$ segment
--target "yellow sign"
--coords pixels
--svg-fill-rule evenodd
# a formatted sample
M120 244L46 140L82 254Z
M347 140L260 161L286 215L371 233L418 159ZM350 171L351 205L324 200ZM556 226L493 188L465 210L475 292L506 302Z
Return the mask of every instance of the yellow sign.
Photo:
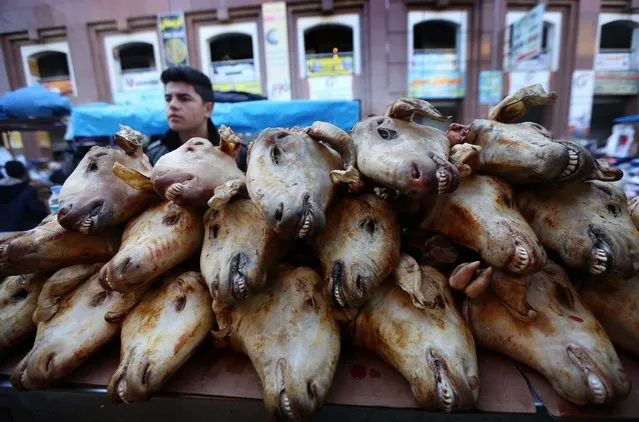
M36 131L36 137L37 143L40 148L51 148L51 142L49 133L46 131Z
M178 15L174 17L167 16L161 17L159 25L160 26L160 30L164 31L167 29L173 29L182 28L185 24L183 15Z
M35 77L38 78L40 77L39 66L36 58L32 57L28 57L28 65L30 74Z
M165 46L164 44L166 60L170 63L177 65L185 61L187 56L187 47L184 41L180 39L176 38L172 38L165 41Z
M341 56L333 55L332 57L310 58L307 59L307 71L309 77L320 76L328 76L349 75L353 73L353 60L351 56Z
M10 131L9 134L9 139L11 147L11 148L22 149L23 147L23 143L21 135L22 134L18 131Z
M261 84L257 81L249 81L247 82L226 83L218 84L213 84L213 89L219 91L234 91L245 92L255 94L262 94Z

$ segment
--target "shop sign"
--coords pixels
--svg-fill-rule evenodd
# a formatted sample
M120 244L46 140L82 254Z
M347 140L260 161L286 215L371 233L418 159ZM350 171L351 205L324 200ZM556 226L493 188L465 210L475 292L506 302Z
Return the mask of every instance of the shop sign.
M71 80L67 79L66 80L44 81L40 84L52 91L57 92L65 96L73 94L73 84Z
M122 74L122 91L136 91L153 89L157 89L160 85L161 82L157 71L153 70L151 71L145 71L128 73Z
M595 94L600 95L635 95L639 94L639 72L600 72L596 72L595 87Z
M327 76L350 75L353 73L353 60L352 55L330 55L327 57L317 57L307 56L307 76L310 77Z
M338 75L336 76L322 76L310 77L306 79L309 93L309 99L314 100L353 100L353 75Z
M623 53L600 52L596 55L595 64L595 69L602 71L629 71L631 68L631 52Z
M161 51L162 59L164 63L164 67L168 67L182 65L189 65L186 29L185 24L184 12L168 12L157 16L157 22L161 40Z
M8 132L9 136L9 141L10 149L22 149L23 147L23 142L21 134L21 132L17 131L10 131Z
M408 95L412 97L435 99L458 98L463 98L465 94L465 82L464 73L459 71L445 72L437 72L409 71L409 84Z
M217 83L213 83L213 89L219 91L234 91L250 93L255 94L261 94L262 92L261 85L259 81L249 81L245 82Z
M523 88L530 85L539 84L543 87L545 91L549 92L549 86L550 72L546 71L518 71L509 73L509 88L508 93L511 95Z
M155 89L151 90L134 91L120 92L114 92L113 97L113 103L117 105L125 105L129 106L134 105L163 104L164 102L164 91L161 89Z
M513 67L524 61L536 56L542 52L543 24L544 4L540 3L529 11L520 19L516 22L512 24L512 28L510 42L510 62Z
M568 132L576 137L585 138L589 136L592 111L593 98L595 86L595 72L591 70L575 70L572 75L572 79L570 103L569 113Z
M423 51L416 51L413 55L411 65L411 69L415 71L444 71L442 72L455 71L458 69L458 59L456 51L454 50L447 52L426 51L422 50Z
M479 104L493 105L499 103L502 99L503 73L502 71L494 70L490 70L486 71L480 71L479 78Z
M266 67L267 85L267 95L270 100L291 100L291 90L287 22L286 3L282 1L262 3L263 31Z

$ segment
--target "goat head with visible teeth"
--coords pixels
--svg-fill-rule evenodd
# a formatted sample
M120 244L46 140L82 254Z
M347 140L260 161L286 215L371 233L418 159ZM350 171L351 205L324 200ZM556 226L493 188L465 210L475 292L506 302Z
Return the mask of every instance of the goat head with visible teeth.
M545 265L547 257L544 249L530 226L519 212L515 203L511 186L499 178L491 176L472 175L462 179L460 186L455 192L439 197L435 205L422 222L421 228L443 234L461 245L477 252L489 264L498 268L502 268L515 274L529 274L537 271Z
M146 293L139 304L122 320L120 364L108 383L108 391L113 400L128 403L146 400L163 386L169 377L183 365L207 336L213 326L213 313L209 294L199 273L187 272L183 274L168 275L163 281Z
M340 333L337 323L333 318L321 290L322 281L319 275L309 268L302 267L291 269L280 267L274 274L266 289L231 307L226 307L214 298L213 303L217 327L212 331L218 346L229 344L235 350L248 355L260 378L263 389L264 404L271 413L285 420L306 420L322 405L331 385L340 354Z
M242 198L234 200L218 210L212 209L206 212L204 219L205 229L204 242L200 258L201 271L213 297L228 305L247 299L265 288L269 271L290 248L290 243L279 236L272 230L251 200Z
M591 181L572 185L546 186L519 192L517 198L519 208L533 228L543 245L550 251L556 252L567 267L587 272L593 275L615 274L631 277L639 272L639 234L630 217L625 196L622 190L610 183L595 181Z
M241 149L241 140L227 127L223 125L220 128L220 141L219 146L215 146L207 139L196 137L190 139L178 148L161 157L154 166L150 176L119 165L115 170L119 177L136 189L153 190L160 196L181 206L206 206L207 202L214 192L215 188L231 180L243 179L244 175L237 165L236 161Z
M379 185L396 190L405 195L420 197L429 194L441 194L454 191L458 187L460 176L458 169L448 161L450 152L450 144L443 132L435 128L419 124L413 120L416 114L445 122L448 118L442 115L426 101L417 99L403 98L394 102L388 109L384 116L371 116L357 123L351 131L351 141L355 147L356 157L355 163L359 172L368 179Z
M152 168L148 158L143 152L141 141L144 135L125 126L121 126L121 130L115 136L117 148L95 146L88 151L63 185L59 195L60 209L57 215L58 222L67 229L78 231L85 234L102 232L115 225L123 223L143 211L156 199L156 195L150 192L136 190L125 183L113 173L113 166L122 165L141 173L150 173Z
M591 179L610 181L618 180L623 176L620 170L601 166L586 149L573 142L554 139L548 131L538 124L533 122L511 123L516 117L521 117L530 105L543 104L554 104L556 97L555 93L547 94L540 85L524 88L506 99L491 112L491 120L476 119L469 125L454 123L450 125L447 136L453 144L469 143L478 146L470 156L465 156L461 163L476 157L474 168L477 173L498 176L512 183L522 184L555 182L560 183L576 183ZM462 156L461 151L469 152L463 145L455 145L451 153L452 157Z
M355 344L375 352L398 371L410 383L413 394L421 408L438 409L447 412L472 409L479 396L479 384L477 360L473 338L462 316L457 309L446 278L433 267L421 266L410 256L403 255L390 281L382 285L375 291L371 300L360 309L353 323Z
M399 258L400 246L400 229L398 219L394 211L386 201L372 194L365 194L343 199L329 212L326 226L316 241L316 248L325 278L325 295L333 299L340 307L359 307L369 299L377 287L390 273L395 267Z
M491 288L475 299L467 299L464 305L464 313L469 323L478 346L502 353L541 372L549 381L558 394L573 403L579 405L613 403L624 399L630 393L630 382L604 329L582 302L563 269L550 260L543 270L526 277L525 303L532 313L522 314L506 304Z
M334 195L335 188L331 182L330 171L342 169L342 161L337 153L325 143L319 141L333 141L336 137L323 136L321 131L307 131L269 128L264 130L249 147L247 159L246 187L250 197L264 217L272 230L285 239L308 239L314 237L324 227L326 210Z

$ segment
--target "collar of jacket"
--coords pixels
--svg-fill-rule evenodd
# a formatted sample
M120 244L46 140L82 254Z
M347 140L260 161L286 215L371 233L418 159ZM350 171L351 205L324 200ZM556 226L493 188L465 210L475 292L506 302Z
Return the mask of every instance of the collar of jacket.
M170 129L169 129L162 138L161 142L170 152L178 148L182 145L178 133ZM220 138L217 127L213 123L210 119L207 122L207 139L215 146L219 145Z

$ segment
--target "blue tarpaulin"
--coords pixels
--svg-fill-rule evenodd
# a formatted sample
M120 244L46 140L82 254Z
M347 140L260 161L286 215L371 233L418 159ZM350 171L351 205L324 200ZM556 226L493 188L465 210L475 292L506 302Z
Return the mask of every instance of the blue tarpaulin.
M33 85L8 92L0 98L0 118L7 119L15 118L16 119L39 118L60 117L70 114L71 110L71 105L69 99L40 85Z
M635 123L639 122L639 115L630 115L632 116L627 116L614 119L614 123Z
M231 127L235 133L257 133L268 127L310 126L316 120L327 121L347 131L359 120L359 101L312 101L308 100L274 101L265 100L234 103L215 103L212 121L217 125L223 124ZM135 106L100 105L89 104L73 107L72 114L73 137L113 136L119 129L118 124L124 124L149 135L162 135L168 128L162 103L143 107Z

